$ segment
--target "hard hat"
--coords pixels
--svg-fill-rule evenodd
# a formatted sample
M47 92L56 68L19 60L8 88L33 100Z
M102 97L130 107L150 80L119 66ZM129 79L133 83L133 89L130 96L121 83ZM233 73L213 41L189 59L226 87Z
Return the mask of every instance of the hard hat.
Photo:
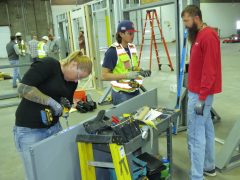
M49 40L48 36L43 36L42 39L48 41Z
M18 32L14 35L17 37L22 36L21 32Z

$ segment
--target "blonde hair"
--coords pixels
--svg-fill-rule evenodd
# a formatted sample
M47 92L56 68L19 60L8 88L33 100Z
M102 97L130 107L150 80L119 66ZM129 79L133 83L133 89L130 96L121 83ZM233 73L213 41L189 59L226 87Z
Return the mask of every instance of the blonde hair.
M64 59L63 59L60 61L63 66L65 66L69 64L73 61L77 62L78 66L78 68L84 71L86 71L90 74L92 71L92 62L90 58L88 56L84 55L83 54L81 51L75 51L73 52L69 55L69 56Z

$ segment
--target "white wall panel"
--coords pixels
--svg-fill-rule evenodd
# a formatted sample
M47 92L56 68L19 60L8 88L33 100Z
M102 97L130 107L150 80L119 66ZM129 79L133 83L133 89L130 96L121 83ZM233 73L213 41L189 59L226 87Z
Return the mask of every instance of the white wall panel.
M64 13L77 7L76 5L54 5L50 6L52 7L52 14L53 20L54 34L57 38L59 35L57 21L57 15Z
M176 5L173 4L169 5L161 7L161 21L163 32L163 34L165 38L166 42L171 42L175 40L176 39L175 26L176 22L175 21L175 6Z
M10 31L9 26L0 26L0 58L4 58L8 57L6 50L6 46L7 44L10 40Z
M105 11L101 11L96 13L97 23L98 33L99 45L100 49L108 47L107 40L106 24L106 18Z
M237 20L240 20L240 3L201 3L201 8L203 16L203 21L207 23L209 26L218 27L220 30L220 36L223 37L228 37L233 34L236 34L236 24Z

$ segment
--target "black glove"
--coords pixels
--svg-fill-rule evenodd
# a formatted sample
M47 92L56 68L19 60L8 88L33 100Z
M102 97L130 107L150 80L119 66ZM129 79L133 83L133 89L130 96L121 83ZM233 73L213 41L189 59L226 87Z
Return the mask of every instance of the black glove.
M197 115L202 115L203 116L204 109L205 105L205 102L203 101L198 101L195 105L194 109Z
M140 75L143 77L150 77L151 75L151 70L142 70L139 72L139 76Z
M61 97L60 102L60 104L64 107L68 109L71 109L71 105L70 101L66 98L65 97Z
M61 116L62 115L63 107L56 101L50 97L47 103L48 107L49 105L53 111L53 114L56 116Z

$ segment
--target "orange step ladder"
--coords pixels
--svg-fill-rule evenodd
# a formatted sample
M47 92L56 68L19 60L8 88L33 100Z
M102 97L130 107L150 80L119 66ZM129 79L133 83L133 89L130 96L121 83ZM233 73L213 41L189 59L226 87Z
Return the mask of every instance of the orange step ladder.
M151 71L152 61L152 47L154 43L155 54L156 52L156 57L158 64L159 70L161 70L161 66L164 65L160 63L160 59L158 51L158 47L157 46L155 34L154 27L154 20L158 21L157 22L157 26L160 32L161 38L161 40L164 46L165 51L167 55L169 65L168 63L169 68L170 66L171 71L175 71L174 70L170 57L167 46L165 40L164 36L163 35L162 29L160 25L160 22L158 18L157 13L155 9L151 9L153 10L147 10L146 13L146 18L144 24L144 29L142 35L142 40L139 57L139 64L137 65L140 65L140 61L142 56L142 52L144 44L145 38L146 26L148 21L150 21L151 34L150 51L150 61L149 68Z

